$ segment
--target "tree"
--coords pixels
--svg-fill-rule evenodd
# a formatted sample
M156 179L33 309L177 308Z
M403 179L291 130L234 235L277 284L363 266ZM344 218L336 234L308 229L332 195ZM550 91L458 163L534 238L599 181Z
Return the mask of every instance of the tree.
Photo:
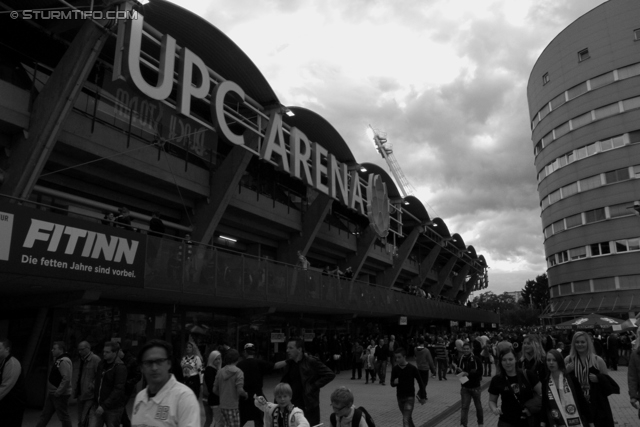
M537 276L535 280L527 280L525 286L522 290L523 305L542 310L548 306L550 298L550 295L548 283L548 278L546 272L544 274Z
M504 312L516 308L516 302L514 297L506 292L500 295L496 295L491 290L478 295L472 300L472 304L477 305L478 308L487 310Z

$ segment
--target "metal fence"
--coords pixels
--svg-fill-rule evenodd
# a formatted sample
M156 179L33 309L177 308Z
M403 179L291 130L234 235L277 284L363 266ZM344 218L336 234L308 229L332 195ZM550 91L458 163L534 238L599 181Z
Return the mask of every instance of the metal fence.
M494 313L437 300L423 298L363 282L328 276L315 269L303 270L295 266L257 257L193 243L148 236L147 265L145 279L145 288L172 290L206 296L219 296L235 298L262 303L290 303L301 306L320 307L338 311L376 315L390 315L497 323L499 317Z

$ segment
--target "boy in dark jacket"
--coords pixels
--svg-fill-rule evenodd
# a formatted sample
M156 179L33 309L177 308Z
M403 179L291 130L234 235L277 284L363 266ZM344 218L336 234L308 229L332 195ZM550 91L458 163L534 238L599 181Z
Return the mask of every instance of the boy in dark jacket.
M462 385L461 390L461 426L467 427L468 413L471 401L473 400L476 410L478 426L483 426L483 411L481 399L481 391L480 384L482 376L482 365L480 359L476 357L472 354L470 343L464 343L463 348L463 355L458 361L456 367L456 371L460 380Z
M425 385L416 367L408 363L406 359L406 351L402 348L397 348L394 352L396 364L392 369L391 374L391 386L396 387L397 401L403 417L403 427L415 427L412 418L412 413L414 408L416 392L415 393L414 380L418 383L419 390L417 395L421 404L426 402L426 394Z

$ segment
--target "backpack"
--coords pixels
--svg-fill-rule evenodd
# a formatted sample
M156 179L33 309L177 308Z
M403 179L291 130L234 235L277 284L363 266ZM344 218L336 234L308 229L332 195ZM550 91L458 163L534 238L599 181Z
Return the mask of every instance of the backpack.
M366 423L368 427L376 427L375 423L371 416L365 408L361 406L354 411L354 415L352 421L352 427L358 427L360 423L362 416L364 416ZM332 427L336 427L337 423L336 414L332 413L330 416L330 422Z

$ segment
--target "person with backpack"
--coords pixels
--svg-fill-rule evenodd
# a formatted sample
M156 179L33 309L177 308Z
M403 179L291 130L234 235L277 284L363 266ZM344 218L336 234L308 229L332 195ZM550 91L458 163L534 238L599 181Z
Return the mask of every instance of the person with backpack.
M419 390L417 394L420 404L424 404L427 400L425 383L422 380L417 367L407 362L406 357L406 351L402 348L397 348L394 352L394 356L397 363L392 369L390 383L392 387L396 387L396 392L398 404L403 417L403 427L416 427L412 419L412 415L415 403L416 394L414 385L414 381L418 383Z
M354 397L352 392L347 388L342 386L332 392L330 399L333 412L330 416L330 423L331 427L375 427L375 424L366 410L362 407L356 408L354 404Z

